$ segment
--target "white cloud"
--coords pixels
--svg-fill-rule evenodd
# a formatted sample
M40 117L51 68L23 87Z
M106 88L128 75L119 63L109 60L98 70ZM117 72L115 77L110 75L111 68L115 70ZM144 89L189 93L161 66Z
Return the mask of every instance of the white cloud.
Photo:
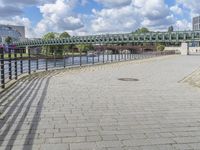
M164 0L136 0L132 2L134 3L133 4L138 7L143 16L150 20L158 20L165 17L169 15L170 12L168 7L164 2Z
M76 12L75 8L79 7L83 7L87 8L87 4L91 2L87 0L29 0L31 1L21 0L16 6L16 11L8 11L11 13L8 13L1 9L2 12L0 16L4 14L8 15L1 19L0 23L14 24L21 25L26 25L27 37L40 37L47 32L61 32L66 31L74 35L96 34L100 33L111 32L130 32L135 30L143 26L151 29L152 30L166 30L171 25L180 30L191 29L190 16L194 16L200 13L200 5L199 0L176 0L176 4L170 7L168 5L164 0L92 0L104 6L100 9L98 8L91 10L91 14L86 13L81 14ZM23 12L20 11L25 7L31 5L35 3L40 11L42 15L42 19L38 22L36 26L32 27L31 22L28 18L23 17ZM10 3L12 2L11 0L0 0L0 7L11 7ZM185 15L186 19L178 19L181 17L183 18ZM13 2L17 2L17 0L14 0Z
M169 8L165 3L164 0L132 0L132 3L126 6L123 6L115 8L105 8L99 11L98 11L94 9L93 12L94 18L91 22L92 26L91 26L94 31L97 32L121 32L126 31L130 32L142 26L149 27L150 29L154 29L167 30L168 26L172 25L175 23L175 19Z
M171 7L170 6L170 10L175 14L182 15L183 13L182 9L177 5L175 5Z
M22 10L16 7L8 6L0 6L0 18L13 17L14 16L23 14Z
M175 25L175 29L180 31L187 30L191 30L192 24L192 23L185 19L181 20L177 20Z
M75 30L83 27L83 24L81 20L81 17L73 13L73 9L76 3L75 1L69 0L56 0L56 2L54 3L45 4L41 6L39 6L40 11L42 14L43 15L43 19L37 24L36 29L39 36L40 36L46 32L51 31L57 32L61 32L65 30Z
M199 0L176 0L178 4L182 4L185 8L188 8L191 12L192 15L196 15L200 14L200 5Z
M31 38L36 36L35 32L33 30L31 25L31 21L27 18L18 16L16 16L9 19L10 20L4 19L6 20L0 20L0 24L4 24L15 25L20 25L25 26L26 37L31 37Z
M100 11L93 10L93 13L95 17L91 22L92 31L93 30L96 32L115 32L130 31L133 29L138 27L140 21L139 14L135 8L130 5L129 6L121 7L122 8L117 8L103 9Z
M142 22L142 26L144 26L150 28L152 30L156 30L165 31L167 30L169 26L174 25L175 21L175 19L173 15L169 16L167 16L163 18L152 21L148 19L146 19Z
M94 0L97 2L102 4L106 7L111 7L111 8L115 7L119 7L126 6L131 4L132 0Z

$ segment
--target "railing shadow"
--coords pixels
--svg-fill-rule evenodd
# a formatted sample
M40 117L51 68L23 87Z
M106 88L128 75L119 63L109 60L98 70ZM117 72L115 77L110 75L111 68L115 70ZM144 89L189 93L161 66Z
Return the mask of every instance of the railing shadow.
M60 72L58 71L48 71L42 73L38 75L37 74L33 75L33 76L30 81L24 83L23 88L22 90L17 90L16 92L12 93L11 91L18 88L14 87L12 88L14 89L10 89L10 93L6 95L3 95L3 102L7 99L13 97L12 105L10 105L10 107L2 109L4 113L5 111L4 117L5 116L3 120L0 120L0 145L1 147L4 142L6 137L10 132L12 133L8 140L6 144L6 149L9 149L15 142L17 138L18 134L18 133L22 127L33 103L36 99L36 97L40 97L37 99L38 103L32 119L30 123L29 131L31 131L34 127L34 130L37 130L39 123L39 119L41 115L44 101L46 97L49 84L51 77L56 74ZM145 55L139 56L140 59L147 58L152 55L153 56L159 56L163 54L154 54L154 53L150 55ZM28 132L25 138L24 145L25 145L30 142L29 134ZM34 138L35 140L36 133L34 133L36 132L32 133L31 141L33 144ZM20 84L15 85L20 87ZM32 145L29 145L31 148L32 150ZM130 58L130 60L136 58ZM25 150L25 146L22 148ZM11 130L12 128L13 132ZM126 57L125 60L127 59Z
M10 96L14 97L18 97L17 98L13 100L13 104L9 107L3 110L7 112L4 114L2 114L6 117L2 120L0 120L0 129L2 130L0 136L0 146L2 146L3 142L4 142L6 137L10 132L12 133L7 142L6 149L9 149L14 143L18 135L17 133L19 132L22 127L27 116L33 103L36 99L36 96L39 97L38 105L34 114L32 121L31 120L30 131L33 127L33 124L36 130L39 122L37 119L39 115L39 118L42 111L42 106L46 96L49 83L51 77L57 73L60 73L58 72L46 72L39 76L36 75L25 87L24 85L24 90L21 92L19 91L13 95L9 93L9 95L5 97L7 98ZM29 138L28 139L29 134L27 134L26 137L24 144L28 142ZM35 124L36 119L37 120L37 124ZM25 110L22 112L23 108ZM9 131L12 129L14 131ZM33 135L34 139L35 135ZM41 93L41 95L38 94Z

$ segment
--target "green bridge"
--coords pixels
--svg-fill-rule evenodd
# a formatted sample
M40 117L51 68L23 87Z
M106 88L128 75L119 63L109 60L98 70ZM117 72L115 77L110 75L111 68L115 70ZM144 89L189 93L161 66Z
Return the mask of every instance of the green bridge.
M79 36L75 36L68 38L63 39L37 40L30 40L19 42L15 42L14 44L18 47L25 47L29 46L31 47L38 46L53 45L57 45L78 44L109 44L138 43L155 43L159 42L168 43L178 43L187 42L200 41L200 31L177 31L175 32L158 32L140 33L136 33L116 34L107 34L97 35Z

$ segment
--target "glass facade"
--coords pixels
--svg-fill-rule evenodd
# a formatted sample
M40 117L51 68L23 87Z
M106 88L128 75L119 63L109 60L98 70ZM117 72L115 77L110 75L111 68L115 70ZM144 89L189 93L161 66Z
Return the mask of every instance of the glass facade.
M14 41L18 40L22 37L21 33L11 27L4 25L0 25L0 43L3 43L6 37L10 36Z
M200 30L200 16L196 17L194 17L193 20L193 30L195 31L196 30Z

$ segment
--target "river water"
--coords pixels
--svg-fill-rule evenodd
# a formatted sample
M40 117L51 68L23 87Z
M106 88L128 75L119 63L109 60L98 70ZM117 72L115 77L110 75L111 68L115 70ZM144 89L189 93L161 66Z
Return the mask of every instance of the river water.
M81 64L83 65L97 63L103 63L115 61L121 61L131 59L140 59L144 57L144 55L142 54L112 54L108 55L101 55L92 57L86 56L82 56L70 57L63 59L55 59L47 60L47 64L46 61L46 59L32 60L31 61L31 71L34 72L38 70L45 70L46 68L46 63L47 65L49 70L57 68L64 68L64 66L68 67L77 66ZM9 80L9 62L7 61L5 61L4 69L5 71L5 79ZM28 73L29 68L28 66L29 62L28 60L24 60L22 61L23 73ZM22 74L21 71L21 61L19 60L17 60L17 69L18 75ZM12 61L12 75L14 78L15 70L15 61ZM150 56L149 54L148 56Z

